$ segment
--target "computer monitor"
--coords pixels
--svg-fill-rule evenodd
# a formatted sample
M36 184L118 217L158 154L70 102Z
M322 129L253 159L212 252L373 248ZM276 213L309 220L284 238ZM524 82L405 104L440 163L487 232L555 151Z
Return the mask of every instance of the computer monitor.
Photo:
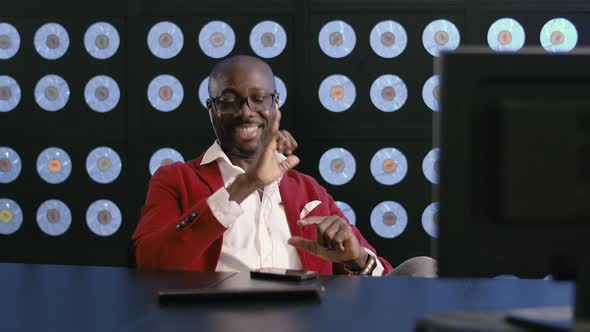
M440 126L435 142L441 148L440 167L440 184L439 239L436 247L440 275L450 277L490 277L506 274L529 278L541 278L551 273L561 275L583 270L590 264L590 50L581 48L567 54L553 54L541 49L523 49L515 53L496 53L485 48L467 47L445 55L436 65L442 75Z

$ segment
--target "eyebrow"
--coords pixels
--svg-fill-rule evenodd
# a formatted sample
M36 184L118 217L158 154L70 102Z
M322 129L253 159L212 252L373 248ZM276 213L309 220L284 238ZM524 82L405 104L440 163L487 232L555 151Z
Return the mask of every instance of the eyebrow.
M250 93L258 93L258 92L262 93L266 93L267 91L267 89L255 87L251 88L249 88L248 91Z
M235 89L231 88L225 88L225 89L221 91L220 95L226 94L227 93L231 93L237 95L239 95Z
M248 89L248 93L265 93L271 91L271 90L266 89L257 87L253 87ZM220 95L228 94L229 93L233 94L237 96L241 96L237 91L237 90L230 87L228 87L221 91Z

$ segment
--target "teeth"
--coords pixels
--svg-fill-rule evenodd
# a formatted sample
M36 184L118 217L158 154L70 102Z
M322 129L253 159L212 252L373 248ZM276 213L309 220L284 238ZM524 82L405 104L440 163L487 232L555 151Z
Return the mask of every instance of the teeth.
M254 132L257 128L257 126L253 125L249 126L241 127L237 128L240 132L245 133L250 133Z

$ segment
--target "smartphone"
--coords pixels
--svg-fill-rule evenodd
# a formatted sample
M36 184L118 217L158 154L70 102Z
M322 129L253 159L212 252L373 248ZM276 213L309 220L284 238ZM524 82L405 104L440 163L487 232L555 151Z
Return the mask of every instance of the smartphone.
M261 268L250 271L250 275L252 279L265 279L278 280L299 281L315 279L317 278L317 273L313 271L299 270L286 269L276 268Z

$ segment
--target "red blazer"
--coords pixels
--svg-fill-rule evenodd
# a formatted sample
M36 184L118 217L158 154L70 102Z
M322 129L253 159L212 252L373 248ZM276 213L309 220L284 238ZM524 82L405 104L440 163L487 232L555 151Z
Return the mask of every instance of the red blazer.
M136 247L136 261L139 269L164 269L206 271L215 271L221 250L225 228L216 218L209 208L206 199L224 185L217 162L200 165L203 155L198 158L184 163L177 162L173 164L160 167L150 180L147 196L140 220L132 238ZM313 178L290 169L282 178L279 187L291 234L313 240L317 239L314 225L302 227L296 224L300 217L300 212L308 201L318 200L322 202L306 216L321 216L336 215L345 218L341 211L335 204L331 196ZM301 249L296 249L304 270L312 270L324 275L346 273L341 264L332 263ZM362 246L375 252L362 236L356 227L352 226L354 232ZM384 275L392 270L391 266L384 258L379 258L384 268ZM177 232L177 227L183 220L187 225Z

